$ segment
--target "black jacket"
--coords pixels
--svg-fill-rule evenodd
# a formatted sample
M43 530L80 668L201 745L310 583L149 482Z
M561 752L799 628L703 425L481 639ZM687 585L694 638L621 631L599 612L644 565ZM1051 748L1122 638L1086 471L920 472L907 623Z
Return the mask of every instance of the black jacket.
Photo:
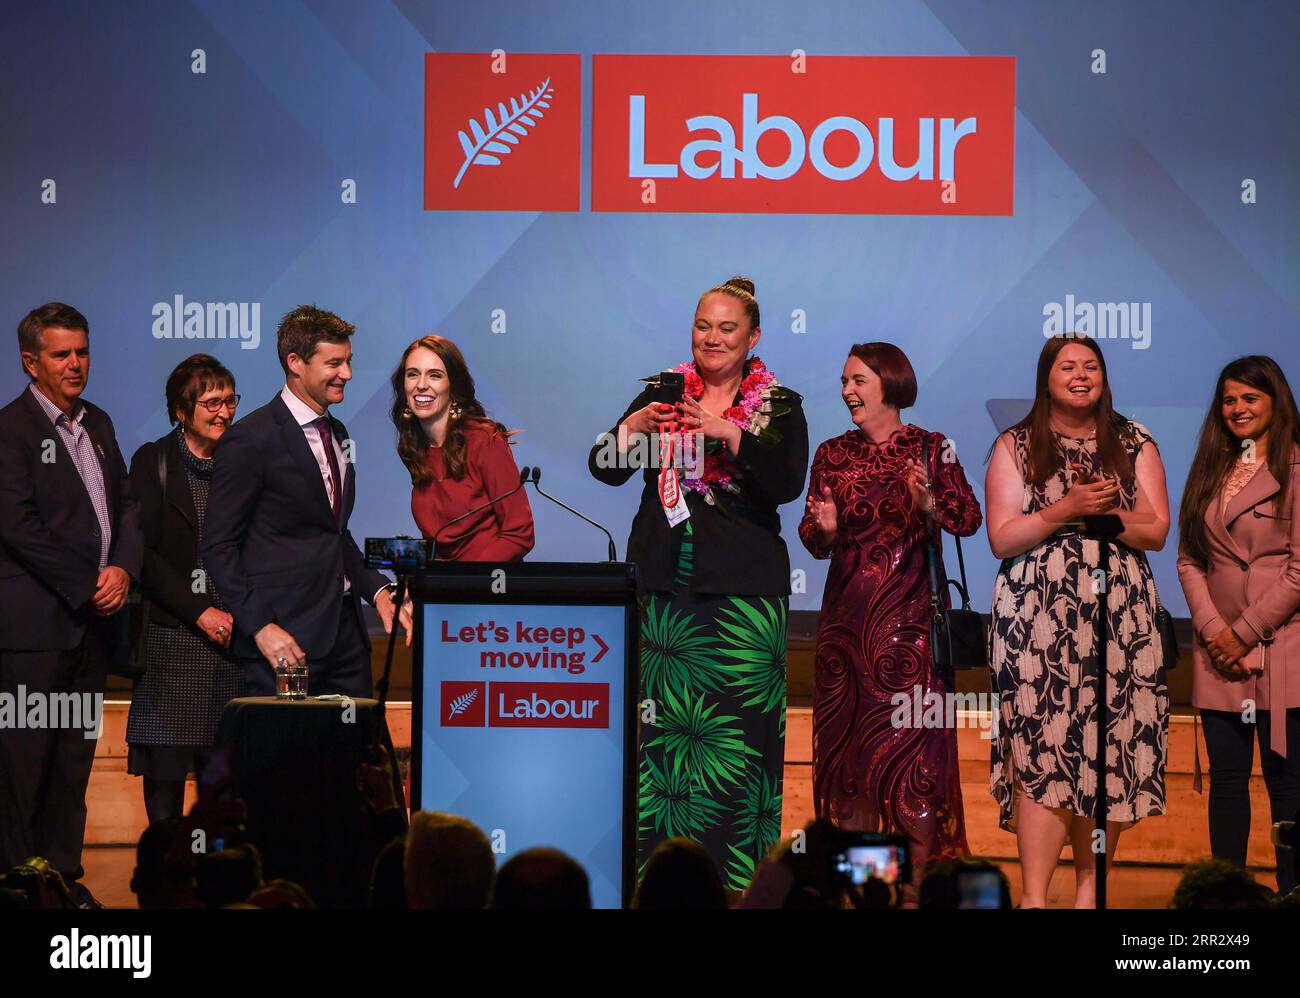
M240 657L259 657L253 635L273 621L291 634L310 660L327 657L338 635L345 571L354 594L369 602L389 580L369 567L347 527L355 497L355 468L349 460L343 463L342 527L336 524L319 467L302 429L278 394L272 401L235 423L218 441L202 544L203 562L236 621L233 648ZM334 438L347 440L345 425L331 416ZM358 605L357 625L366 630Z
M808 467L808 430L800 396L791 392L789 412L774 419L771 427L782 435L779 444L767 444L751 433L743 432L735 463L740 472L738 496L714 489L720 505L713 506L692 489L684 489L693 525L693 592L702 595L774 596L790 594L789 554L780 533L779 506L801 497ZM647 467L643 473L643 490L628 542L628 560L637 563L639 586L645 592L671 592L685 523L670 528L658 496L658 468ZM614 486L623 484L636 472L634 468L600 468L601 442L596 443L589 456L589 469L595 479ZM653 401L653 388L648 388L634 399L611 432L628 416Z
M130 470L131 489L140 502L144 548L141 587L148 604L149 617L155 623L168 627L186 624L197 631L197 619L215 603L206 593L206 582L196 586L193 573L198 561L198 536L195 511L177 436L173 431L156 441L145 443L134 453ZM165 493L160 489L158 459L160 448L166 452Z
M80 643L89 624L104 630L110 642L113 618L97 618L92 603L98 577L101 546L99 520L70 454L40 403L27 390L0 411L0 650L70 650ZM108 564L124 569L134 581L140 577L142 550L138 505L131 491L111 420L103 410L83 400L85 412L82 424L99 454L112 530Z

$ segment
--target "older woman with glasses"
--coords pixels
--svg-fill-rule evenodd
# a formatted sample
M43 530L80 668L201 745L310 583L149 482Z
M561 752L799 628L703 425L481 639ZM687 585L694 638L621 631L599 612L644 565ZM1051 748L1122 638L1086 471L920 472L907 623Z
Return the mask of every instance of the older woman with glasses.
M234 419L239 400L233 375L213 357L198 353L181 362L168 378L165 391L167 410L174 429L160 439L142 445L131 460L130 487L140 503L145 552L141 583L143 601L143 675L137 679L127 724L128 773L143 776L146 809L150 823L182 813L185 778L192 765L197 770L212 745L224 704L241 693L242 675L229 649L233 619L211 581L199 554L215 447Z

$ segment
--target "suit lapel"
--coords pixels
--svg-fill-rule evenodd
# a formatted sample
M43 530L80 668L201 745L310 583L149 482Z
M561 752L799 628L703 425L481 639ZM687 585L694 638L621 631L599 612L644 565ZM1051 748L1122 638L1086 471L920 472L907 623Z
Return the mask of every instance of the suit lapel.
M306 479L307 487L315 498L313 505L319 515L332 525L334 517L319 464L306 438L306 432L317 432L311 427L305 429L299 425L278 393L274 401L278 404L275 410L281 424L281 431L287 451Z
M1272 475L1267 465L1262 463L1253 476L1229 504L1223 518L1225 526L1230 533L1235 520L1253 507L1266 500L1280 490L1279 484Z
M355 479L353 464L349 459L346 448L340 448L344 451L341 463L341 473L344 479L342 495L341 512L341 525L346 523L354 501ZM348 439L345 425L339 420L331 416L332 431L337 439L342 443Z
M1239 560L1243 560L1243 552L1227 528L1224 521L1221 494L1215 493L1211 498L1207 506L1205 519L1207 534L1216 540Z
M194 529L197 517L193 499L183 464L184 458L180 451L181 443L173 432L163 445L167 454L164 485L165 491L165 500L179 512Z
M1243 562L1248 560L1248 553L1241 542L1233 533L1232 526L1240 516L1278 491L1278 484L1271 474L1266 464L1262 464L1251 479L1231 501L1225 511L1223 507L1221 492L1215 494L1209 503L1206 514L1207 532L1214 537L1232 553L1234 557Z
M31 394L30 388L24 394L32 430L44 462L45 440L53 440L56 452L52 461L48 462L52 466L54 474L61 477L64 481L62 492L76 496L85 502L86 509L92 518L96 517L92 501L62 434L49 418L42 406Z

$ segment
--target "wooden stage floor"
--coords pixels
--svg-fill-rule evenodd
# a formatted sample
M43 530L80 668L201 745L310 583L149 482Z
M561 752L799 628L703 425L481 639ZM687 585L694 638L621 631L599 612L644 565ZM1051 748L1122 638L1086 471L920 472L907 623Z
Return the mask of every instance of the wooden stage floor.
M1171 716L1167 768L1167 812L1163 816L1145 819L1122 837L1110 885L1112 907L1152 908L1165 906L1186 863L1209 856L1206 797L1192 789L1194 742L1199 742L1202 761L1206 758L1203 741L1188 714ZM103 726L88 794L89 814L85 860L88 886L111 907L135 907L128 885L134 860L133 846L146 824L140 780L126 773L125 723L129 701L106 701ZM1012 882L1014 896L1019 897L1020 880L1014 836L998 828L996 807L988 791L989 744L986 735L987 719L974 713L959 716L958 742L967 834L972 853L1000 862ZM791 706L788 711L783 819L784 836L812 818L811 753L811 709ZM1268 832L1268 805L1257 760L1251 788L1253 822L1248 859L1259 881L1275 888ZM389 702L389 722L394 743L401 755L410 745L410 702ZM1071 903L1073 874L1068 847L1053 883L1049 904L1064 907Z

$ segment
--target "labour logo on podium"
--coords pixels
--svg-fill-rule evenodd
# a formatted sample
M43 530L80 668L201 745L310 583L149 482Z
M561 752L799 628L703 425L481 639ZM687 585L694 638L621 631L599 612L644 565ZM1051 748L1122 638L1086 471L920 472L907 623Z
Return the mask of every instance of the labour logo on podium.
M581 60L577 54L433 53L426 54L425 210L457 210L576 211L580 209L581 127Z
M486 683L482 681L442 681L441 686L441 725L445 727L483 727L486 723Z
M544 682L491 682L490 689L489 727L570 728L608 728L610 707L608 683Z

